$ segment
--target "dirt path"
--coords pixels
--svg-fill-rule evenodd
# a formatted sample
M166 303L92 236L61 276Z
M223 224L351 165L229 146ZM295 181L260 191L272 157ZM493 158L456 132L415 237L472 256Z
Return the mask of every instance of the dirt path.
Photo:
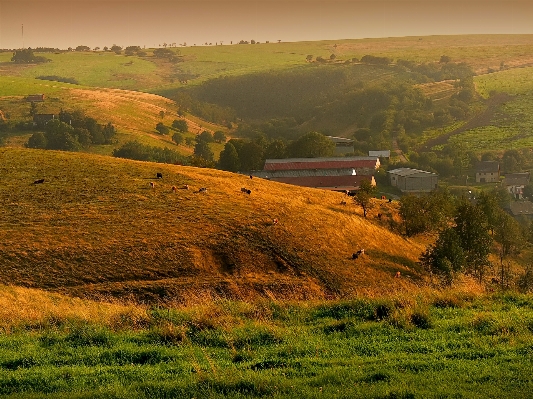
M398 143L396 138L395 137L392 141L392 145L393 151L398 157L400 162L402 162L407 163L408 161L406 157L404 155L401 149L399 149Z
M487 106L485 110L475 115L460 127L448 133L428 141L418 148L419 152L431 151L431 148L437 145L446 144L451 136L476 128L489 125L492 119L494 114L502 104L512 99L514 97L506 93L499 93L490 97L486 102Z

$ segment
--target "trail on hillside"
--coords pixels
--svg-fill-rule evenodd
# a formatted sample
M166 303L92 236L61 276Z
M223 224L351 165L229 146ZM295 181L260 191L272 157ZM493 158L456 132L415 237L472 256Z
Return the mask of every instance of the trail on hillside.
M492 120L495 113L501 105L513 98L513 96L506 93L498 93L491 96L486 102L487 106L485 110L475 115L471 118L462 126L450 132L433 139L429 140L418 148L419 152L431 151L431 148L438 145L442 145L447 143L450 137L472 129L489 125Z

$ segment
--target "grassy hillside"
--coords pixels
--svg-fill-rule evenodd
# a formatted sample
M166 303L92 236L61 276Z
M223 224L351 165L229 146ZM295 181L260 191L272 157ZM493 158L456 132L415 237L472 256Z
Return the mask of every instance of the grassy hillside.
M344 195L319 190L300 188L213 170L136 162L84 154L3 148L0 153L3 187L1 199L5 215L0 222L1 262L0 283L55 290L79 296L132 296L138 299L164 299L181 301L206 296L219 296L235 298L273 297L278 298L319 298L375 294L412 289L423 281L416 264L422 246L391 233L372 214L366 221L355 204L341 205ZM354 262L350 259L352 252L365 247L366 255ZM164 179L155 182L155 190L149 187L157 172L163 172ZM378 201L374 213L387 211L385 202ZM243 185L253 191L250 196L240 193ZM33 180L45 178L45 184L32 185ZM200 186L209 188L206 194L197 193ZM394 279L395 271L401 271L404 278ZM278 226L271 223L274 218L280 219ZM187 184L190 190L180 188Z

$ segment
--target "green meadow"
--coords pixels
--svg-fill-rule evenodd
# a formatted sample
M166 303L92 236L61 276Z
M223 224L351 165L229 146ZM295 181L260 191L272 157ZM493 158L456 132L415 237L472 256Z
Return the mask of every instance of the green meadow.
M194 308L147 308L139 325L132 329L125 319L125 330L118 320L113 327L67 318L51 318L40 324L12 326L11 330L0 335L0 395L5 398L256 398L522 398L529 397L533 384L531 369L533 365L533 303L532 298L515 294L500 294L475 298L458 294L445 296L342 301L322 303L280 303L265 301L256 304L220 301Z

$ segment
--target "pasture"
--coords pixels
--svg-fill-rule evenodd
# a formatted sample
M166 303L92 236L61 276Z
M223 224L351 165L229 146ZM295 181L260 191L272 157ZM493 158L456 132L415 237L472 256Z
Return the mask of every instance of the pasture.
M407 240L388 229L389 219L377 220L377 212L393 215L393 205L379 199L367 219L363 218L361 209L353 203L342 205L345 194L296 187L216 170L124 160L87 154L5 148L0 150L2 174L5 193L0 199L6 214L0 222L0 237L5 249L0 254L4 266L0 271L0 282L59 291L70 295L131 297L140 300L193 300L198 292L241 299L262 297L303 299L351 296L371 292L382 294L416 289L425 279L416 262L424 247L415 241ZM365 247L365 255L355 262L351 260L351 253ZM397 270L406 276L402 279L393 278ZM251 195L242 194L241 187L251 189ZM45 178L44 184L33 185L34 180ZM199 187L208 187L208 193L198 193ZM156 180L156 172L163 174L164 178ZM274 218L279 218L279 225L271 223Z
M0 394L7 399L52 396L58 398L200 398L443 398L528 397L533 385L531 374L533 342L533 305L531 297L507 293L479 296L458 292L395 296L386 298L319 302L280 302L267 300L251 303L222 300L186 307L139 306L84 302L54 295L0 286L0 302L7 304L11 319L0 321Z

